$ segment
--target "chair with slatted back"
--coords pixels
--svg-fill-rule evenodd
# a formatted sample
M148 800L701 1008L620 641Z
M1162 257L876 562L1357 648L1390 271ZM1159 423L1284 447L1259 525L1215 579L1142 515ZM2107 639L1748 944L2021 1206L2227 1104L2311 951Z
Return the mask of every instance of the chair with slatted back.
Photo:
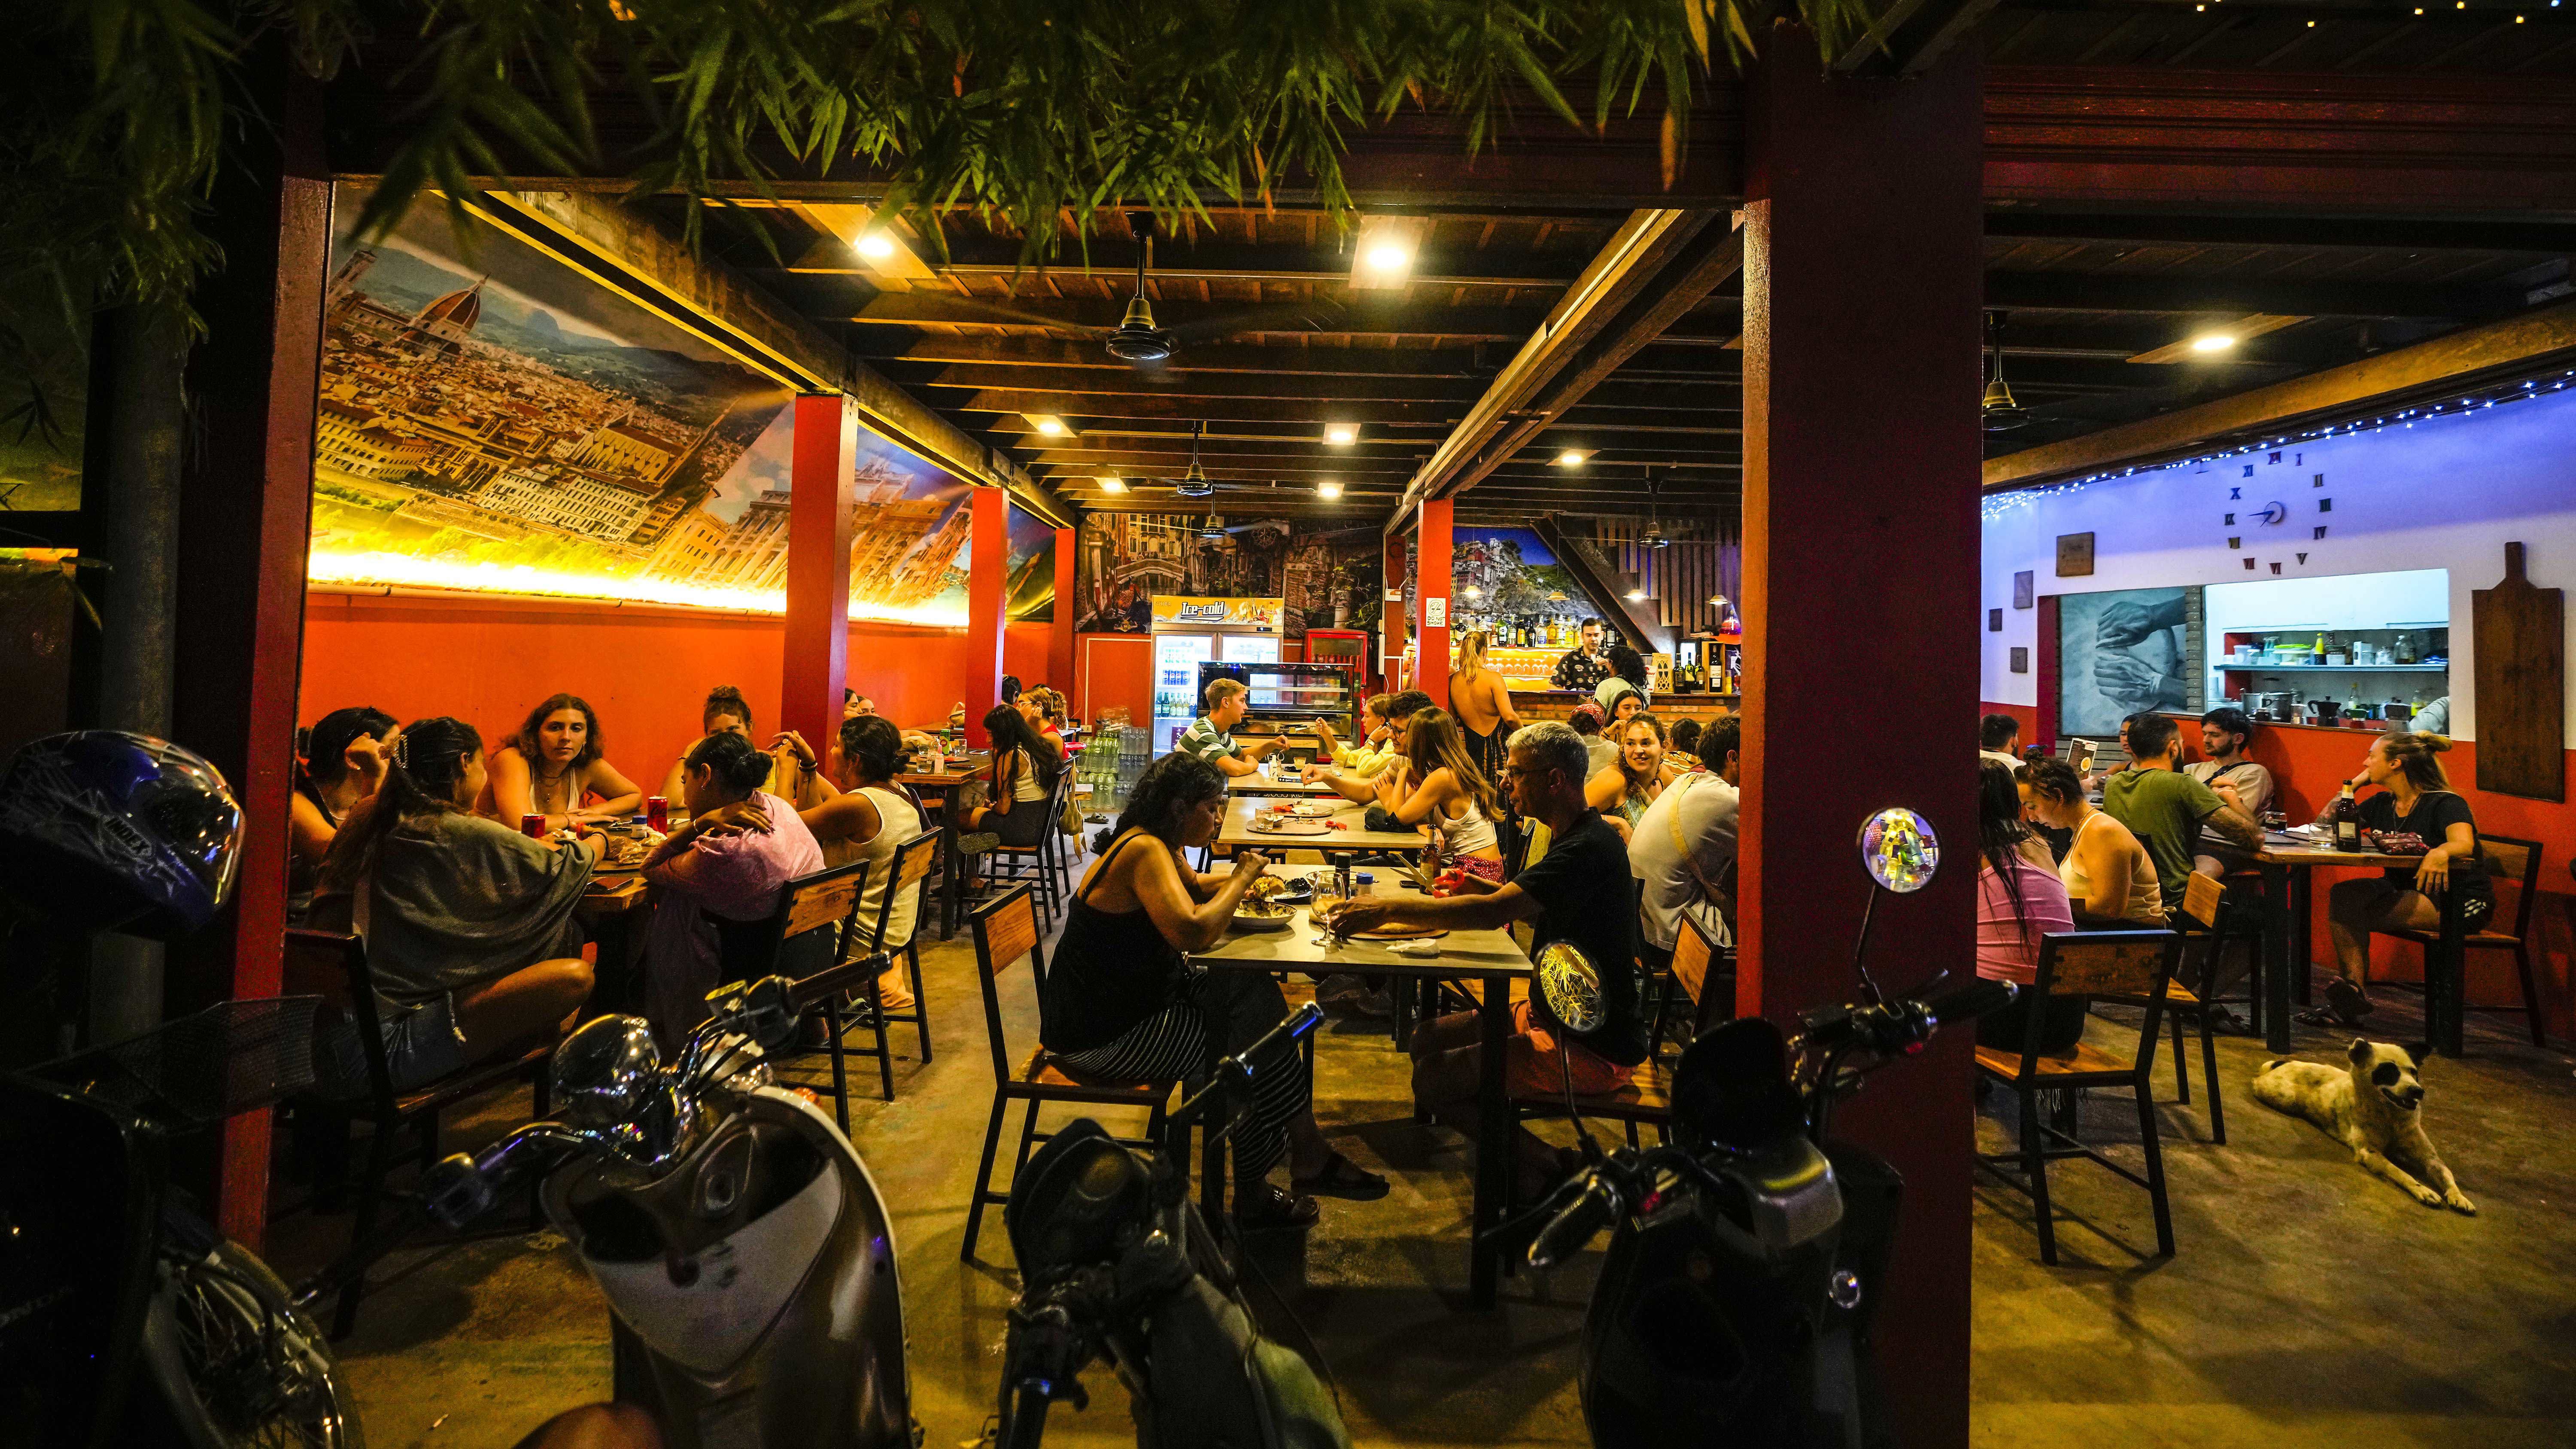
M1049 919L1061 913L1066 892L1059 846L1064 837L1058 823L1071 799L1072 770L1063 769L1043 802L1020 801L1013 804L1014 819L1021 810L1038 810L1045 820L1036 844L1022 846L997 841L984 853L983 862L989 889L998 891L1017 881L1037 885Z
M2021 1145L2019 1153L1977 1154L1977 1164L2033 1199L2042 1263L2055 1266L2057 1252L2047 1171L2051 1159L2084 1157L2148 1191L2161 1257L2175 1252L2159 1132L2150 1083L2166 993L2185 938L2171 931L2099 931L2044 935L2034 984L2027 988L2029 1035L2020 1051L1978 1045L1974 1054L1979 1072L2017 1095ZM2073 1092L2093 1086L2127 1088L2135 1099L2144 1153L2144 1175L2112 1160L2074 1135L2080 1124L2070 1116L2065 1128L2041 1121L2036 1098L2040 1092ZM2126 1063L2084 1041L2062 1056L2043 1055L2039 1049L2050 995L2132 998L2144 1004L2144 1018L2136 1049Z
M2458 1010L2473 1012L2523 1012L2534 1045L2548 1046L2536 986L2532 947L2532 914L2538 898L2543 846L2539 842L2481 834L2479 839L2497 895L2497 908L2489 918L2492 923L2505 919L2510 904L2511 929L2485 929L2469 933L2462 939L2462 961L2457 968L2464 978L2466 953L2479 950L2511 950L2518 968L2522 998L2521 1005L2461 1005ZM2427 973L2442 968L2437 960L2440 931L2406 930L2386 933L2423 947ZM2456 982L2450 999L2464 1002L2465 990Z
M915 1004L907 1011L888 1011L883 1002L880 972L871 972L851 984L860 992L866 1009L834 1033L837 1041L853 1028L872 1030L874 1046L849 1050L850 1055L875 1057L880 1063L881 1088L885 1101L895 1099L889 1027L906 1023L915 1026L921 1064L928 1065L934 1058L928 1018L928 1002L921 964L919 942L927 911L926 884L938 864L939 835L931 831L902 844L889 859L890 884L880 898L874 923L858 922L843 957L885 958L893 953L879 948L889 935L895 908L907 891L915 896L914 929L900 947Z
M713 917L719 944L719 977L725 983L782 974L802 984L817 982L839 969L867 879L869 862L860 861L792 879L782 889L779 904L769 916L747 922ZM836 1116L845 1133L849 1127L845 1060L841 1044L840 993L821 994L819 1007L826 1027L823 1048L830 1060Z
M2163 1003L2171 1019L2174 1065L2179 1102L2187 1106L2191 1101L2185 1035L2186 1023L2197 1023L2211 1123L2211 1140L2214 1145L2226 1144L2222 1094L2215 1050L2212 1004L2176 979L2168 979ZM2214 978L2218 954L2228 939L2219 932L2223 887L2213 878L2193 871L2189 876L2181 914L2190 924L2182 927L2187 944L2199 946L2204 963L2200 978L2204 983ZM2144 1005L2138 999L2113 995L2097 995L2096 1000L2113 1000L2129 1005Z
M381 1026L387 1008L377 994L362 940L357 935L292 928L286 932L282 986L285 994L322 996L326 1013L337 1012L353 1025L366 1062L367 1087L363 1095L345 1099L309 1094L296 1100L295 1112L318 1121L336 1120L339 1159L344 1159L349 1126L364 1120L372 1126L350 1241L366 1243L381 1206L399 1135L408 1130L417 1133L419 1164L425 1169L439 1158L439 1120L445 1110L496 1088L526 1081L533 1085L533 1116L543 1119L549 1112L547 1067L554 1044L551 1040L523 1052L470 1065L444 1078L401 1091L395 1090ZM345 1337L354 1327L366 1281L360 1273L339 1293L331 1331L334 1338ZM346 1162L336 1161L330 1168L335 1177Z
M1659 979L1655 1026L1650 1039L1659 1060L1670 1043L1667 1030L1668 1014L1676 996L1692 1009L1685 1044L1718 1023L1735 1016L1735 949L1716 947L1695 918L1685 914L1680 918L1670 969Z
M1043 992L1047 964L1030 883L1021 883L970 912L995 1081L995 1092L973 1191L960 1258L972 1261L985 1207L1007 1203L1010 1186L1038 1143L1055 1135L1037 1130L1040 1107L1049 1103L1141 1108L1150 1114L1142 1138L1117 1140L1151 1151L1162 1137L1166 1106L1175 1083L1108 1081L1069 1071L1042 1047L1018 1061L1008 1045L998 987L1000 975L1023 957L1029 961L1035 990ZM1027 1104L1010 1180L996 1191L990 1181L1007 1110L1014 1101Z

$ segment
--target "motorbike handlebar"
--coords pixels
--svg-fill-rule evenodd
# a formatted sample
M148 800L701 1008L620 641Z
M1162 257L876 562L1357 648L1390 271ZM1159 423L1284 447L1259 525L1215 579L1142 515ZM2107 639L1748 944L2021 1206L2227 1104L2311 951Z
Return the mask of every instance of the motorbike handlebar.
M1601 1168L1595 1168L1560 1188L1556 1197L1572 1196L1539 1231L1528 1248L1527 1259L1535 1268L1551 1267L1585 1248L1598 1233L1618 1221L1627 1209L1623 1195Z
M1933 1026L1951 1026L1987 1015L2009 1006L2019 993L2014 983L1982 978L1958 989L1923 1002L1924 1013Z

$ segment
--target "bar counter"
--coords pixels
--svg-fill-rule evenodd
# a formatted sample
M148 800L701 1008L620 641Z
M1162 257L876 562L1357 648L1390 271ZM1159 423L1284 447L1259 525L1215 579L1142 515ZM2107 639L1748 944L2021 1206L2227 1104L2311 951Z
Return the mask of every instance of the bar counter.
M1730 693L1668 692L1651 696L1651 712L1668 723L1685 718L1696 718L1706 723L1733 713L1740 707L1740 695ZM1526 687L1520 682L1514 682L1509 694L1516 712L1525 721L1568 719L1579 704L1593 696L1552 688Z

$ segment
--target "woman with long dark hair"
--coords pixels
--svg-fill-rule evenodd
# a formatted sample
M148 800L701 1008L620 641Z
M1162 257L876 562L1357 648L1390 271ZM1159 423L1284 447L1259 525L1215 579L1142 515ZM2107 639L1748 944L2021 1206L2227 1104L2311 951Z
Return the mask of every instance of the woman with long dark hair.
M582 698L561 692L540 703L492 756L483 813L514 829L528 813L542 814L548 832L593 821L626 817L643 808L644 792L604 758L604 740L595 710Z
M1662 720L1650 714L1632 714L1616 727L1619 752L1612 765L1597 772L1586 784L1587 801L1607 818L1623 839L1630 838L1634 825L1680 770L1667 764L1667 738Z
M801 812L802 820L822 846L827 864L838 866L861 860L871 863L858 905L848 954L855 958L878 952L899 955L913 938L921 892L918 886L895 898L881 943L874 935L889 890L895 850L925 833L920 801L896 778L905 765L905 740L893 722L872 714L845 718L840 727L834 772L816 775L816 789L825 798ZM916 1003L903 971L891 961L879 980L880 1000L889 1012L909 1011ZM780 735L778 744L810 764L813 751L791 730Z
M2365 988L2371 932L2437 931L2441 923L2441 898L2445 891L2459 891L2468 931L2479 931L2495 903L2473 815L2465 799L2452 791L2437 756L2452 747L2446 736L2395 729L2374 740L2360 772L2344 787L2347 793L2378 785L2382 791L2357 804L2360 825L2373 831L2414 835L2427 849L2416 867L2385 869L2380 876L2339 881L2329 890L2328 913L2339 976L2327 984L2324 1005L2300 1016L2302 1021L2335 1026L2355 1025L2374 1009Z
M317 922L361 935L378 995L391 1013L382 1024L398 1091L535 1041L564 1025L589 993L592 977L573 915L600 851L593 834L555 848L471 811L488 782L482 740L472 726L449 717L414 720L396 736L381 786L341 827L324 864L314 911ZM366 1070L354 1027L344 1021L317 1044L329 1091L362 1091Z
M352 810L379 789L387 767L385 749L397 723L391 715L369 707L353 707L332 711L300 734L290 803L289 920L300 923L309 911L322 863L339 828Z
M992 754L989 803L967 806L959 819L962 831L992 831L1006 845L1025 847L1037 845L1054 822L1046 808L1064 765L1060 748L1050 745L1014 704L995 705L983 719Z
M1258 852L1238 853L1226 874L1203 874L1188 866L1183 852L1212 842L1221 826L1226 796L1223 774L1205 760L1175 751L1145 769L1117 822L1094 841L1099 857L1076 890L1041 995L1041 1041L1060 1067L1080 1077L1117 1081L1202 1080L1211 1060L1250 1045L1288 1013L1277 982L1263 972L1193 970L1186 955L1211 947L1224 935L1241 900L1268 863ZM1233 1143L1238 1222L1248 1228L1311 1226L1319 1216L1314 1193L1364 1199L1385 1194L1386 1180L1362 1170L1326 1143L1311 1114L1311 1080L1298 1057L1289 1053L1257 1078L1250 1119ZM1284 1157L1291 1159L1294 1193L1267 1182L1267 1174Z
M656 890L656 904L644 947L649 1017L666 1046L680 1044L707 1016L706 996L720 981L719 944L714 918L736 922L759 921L775 912L787 882L825 869L824 854L790 800L762 788L771 777L771 759L742 734L720 730L703 738L684 759L684 800L687 816L644 858L642 875ZM719 826L757 813L757 828L730 831Z
M1444 833L1449 849L1464 870L1498 885L1502 882L1503 860L1494 822L1504 815L1506 806L1489 779L1470 756L1462 726L1446 711L1435 707L1418 711L1410 718L1401 765L1376 777L1378 803L1406 827L1431 823Z
M1982 977L2025 985L2033 984L2043 935L2075 931L2067 889L2055 872L2031 859L2025 845L2031 834L2022 823L2023 803L2013 770L1995 760L1981 761L1979 803L1979 857L1976 971ZM2060 1053L2081 1039L2088 1002L2082 997L2054 997L2050 1001L2042 1035L2043 1050ZM1978 1021L1979 1044L2019 1052L2027 1042L2030 1005L2026 997Z

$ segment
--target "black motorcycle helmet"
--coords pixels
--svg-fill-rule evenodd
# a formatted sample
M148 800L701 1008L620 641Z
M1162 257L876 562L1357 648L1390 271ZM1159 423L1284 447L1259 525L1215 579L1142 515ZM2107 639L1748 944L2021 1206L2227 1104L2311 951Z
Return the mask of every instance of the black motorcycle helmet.
M184 935L206 925L229 898L237 877L243 812L222 775L202 757L169 741L122 731L96 730L45 736L21 747L0 776L0 885L31 913L80 929L109 929L164 938Z

